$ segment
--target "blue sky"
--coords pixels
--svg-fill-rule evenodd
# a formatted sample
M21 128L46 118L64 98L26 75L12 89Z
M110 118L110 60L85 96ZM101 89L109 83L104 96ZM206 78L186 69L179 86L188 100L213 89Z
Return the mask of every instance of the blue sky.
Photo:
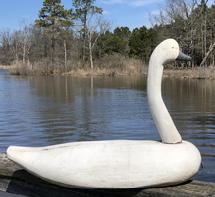
M132 29L132 28L139 27L144 25L149 26L151 24L149 19L150 13L152 14L157 13L160 7L164 4L164 0L97 0L96 4L104 9L104 17L110 22L112 27L121 26L127 26ZM24 22L28 24L33 22L37 18L39 9L41 8L43 0L1 0L0 9L0 30L5 29L19 29L21 25ZM70 8L72 0L62 0L62 2L66 8Z
M144 25L148 26L152 25L149 19L151 14L155 14L159 12L160 7L164 5L164 0L99 0L97 4L101 7L105 8L104 9L104 14L106 18L110 21L113 26L127 26L131 28L139 27Z
M150 15L156 15L159 11L165 4L165 0L96 0L96 4L100 7L102 7L104 11L104 17L110 22L112 27L121 26L127 26L132 29L136 27L144 26L150 26L151 24ZM38 16L38 11L42 6L43 0L0 0L0 30L9 28L10 29L19 29L23 21L28 24L33 22ZM71 8L72 0L62 0L62 2L66 8ZM214 0L208 0L210 5Z

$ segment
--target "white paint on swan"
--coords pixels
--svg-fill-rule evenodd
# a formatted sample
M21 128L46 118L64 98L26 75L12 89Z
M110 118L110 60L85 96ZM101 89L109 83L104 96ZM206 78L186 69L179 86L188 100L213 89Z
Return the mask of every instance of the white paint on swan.
M79 142L41 148L30 148L10 147L7 152L10 158L31 172L43 178L56 183L69 186L96 188L131 188L152 186L179 183L188 179L194 175L198 171L201 160L201 157L198 150L190 143L185 141L179 144L165 144L154 141L100 141L96 142Z
M177 42L171 38L161 43L154 51L150 59L148 78L148 99L153 118L163 143L154 141L141 141L127 140L105 141L77 142L37 148L21 147L12 146L8 148L7 153L8 157L25 168L28 171L50 182L68 187L101 188L135 188L177 184L188 180L198 172L201 162L201 156L197 148L192 144L182 140L162 99L161 94L161 84L163 69L163 64L170 60L175 60L179 55L179 47Z

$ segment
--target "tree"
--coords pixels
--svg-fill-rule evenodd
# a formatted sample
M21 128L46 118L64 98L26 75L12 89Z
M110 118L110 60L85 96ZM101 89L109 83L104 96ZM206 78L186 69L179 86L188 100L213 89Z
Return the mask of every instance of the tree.
M100 38L98 42L98 55L100 56L104 56L105 54L109 55L115 53L123 53L123 52L125 49L126 43L119 37L115 35L111 32L110 31L106 31Z
M128 55L130 49L129 48L129 41L131 34L131 32L128 27L117 27L114 31L114 35L118 37L118 42L119 40L122 46L121 47L121 51L120 53L124 55Z
M13 57L11 47L12 49L11 42L11 38L12 40L11 33L9 30L5 30L5 31L0 32L0 63L3 64L10 64L14 59Z
M118 27L114 29L113 32L107 31L102 35L101 36L98 42L98 55L101 56L108 54L118 53L123 55L128 56L130 48L129 47L129 41L131 34L131 33L128 27Z
M89 51L90 67L92 69L94 68L93 57L93 51L95 47L100 36L105 33L108 29L109 27L109 23L101 19L103 18L100 17L98 18L96 18L91 24L91 21L88 22L87 27L87 33L88 47Z
M212 46L214 42L215 44L215 19L214 21L215 15L215 5L213 5L208 9L207 14L207 21L208 21L207 25L208 45L211 46ZM215 65L215 53L211 53L211 54L212 55L208 56L207 61L210 57L210 62L211 65Z
M115 28L113 32L114 34L115 35L120 37L124 39L125 40L129 40L131 33L131 32L128 27L119 27Z
M145 61L145 62L148 61L148 60L153 49L153 47L155 43L155 32L151 29L149 30L144 26L140 28L135 28L132 32L129 42L130 50L130 55L136 57L138 57Z
M29 63L29 56L30 50L32 43L32 33L33 27L30 25L24 25L24 26L20 32L21 36L20 34L21 41L22 55L22 62L25 64L27 60L28 65Z
M15 63L18 63L20 55L21 43L22 39L21 37L21 33L20 31L17 31L13 32L13 33L11 37L11 50L14 57Z
M62 34L63 32L65 35L65 31L69 31L67 30L72 26L73 22L73 16L72 11L70 8L69 10L65 9L63 5L61 4L61 0L44 0L43 5L39 13L39 19L35 21L35 24L39 27L43 29L45 34L48 38L51 38L51 59L52 63L53 63L55 55L55 47L56 39L58 39ZM65 39L64 41L64 47L65 45Z
M214 31L213 25L214 11L210 11L213 9L213 6L209 7L208 4L208 0L167 0L166 8L162 10L160 16L155 18L161 18L158 20L159 32L158 30L160 39L162 39L170 37L174 38L179 41L180 45L184 48L185 52L189 54L193 57L193 61L192 66L197 65L206 65L213 56L213 43L215 42L212 37L213 37Z
M98 14L102 14L103 10L100 8L94 5L95 1L96 0L73 0L73 5L75 9L75 18L81 22L80 27L81 25L81 36L83 44L82 49L82 59L85 60L86 58L86 51L87 45L86 47L87 35L87 31L88 33L87 26L88 20L90 20L93 15Z

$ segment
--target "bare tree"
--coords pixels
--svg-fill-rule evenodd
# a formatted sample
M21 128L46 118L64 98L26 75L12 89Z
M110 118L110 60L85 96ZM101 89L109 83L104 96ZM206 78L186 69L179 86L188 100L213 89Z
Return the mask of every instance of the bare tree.
M28 25L26 25L22 28L21 35L21 42L20 40L22 51L22 62L25 63L27 62L29 66L29 56L30 50L32 43L32 26Z
M106 32L109 29L110 25L107 21L103 20L102 17L99 17L93 18L93 15L88 22L87 25L87 34L88 48L89 52L90 68L93 69L94 69L93 55L93 51L100 36Z
M83 60L85 60L86 54L87 35L88 33L87 24L92 16L100 14L102 14L103 10L99 7L95 6L95 0L73 0L73 5L75 9L75 14L76 18L80 20L82 28L80 32L83 40L82 57Z
M21 36L21 32L20 31L17 31L13 32L11 39L11 47L12 53L14 57L15 61L15 63L18 63L20 54L21 44L21 40L22 40Z
M166 7L160 11L160 14L153 19L159 26L164 26L164 35L170 36L178 40L183 48L194 57L192 67L196 64L203 65L200 61L204 61L204 65L206 62L205 57L209 58L208 53L208 47L212 46L214 42L209 42L208 37L208 18L207 14L208 10L208 0L166 0Z
M214 50L215 48L215 42L208 48L210 49L206 52L205 56L202 61L200 65L200 68L202 65L203 67L206 62L208 58Z
M8 57L11 57L11 34L9 30L4 30L6 31L2 31L0 34L0 38L1 54L0 52L1 56L1 61L4 63L9 64L11 60L12 59Z

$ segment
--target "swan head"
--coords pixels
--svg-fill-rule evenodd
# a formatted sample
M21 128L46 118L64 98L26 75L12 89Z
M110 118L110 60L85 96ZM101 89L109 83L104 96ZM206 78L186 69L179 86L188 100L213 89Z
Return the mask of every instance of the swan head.
M180 49L179 45L177 41L173 39L166 39L157 46L154 51L151 58L152 59L153 57L157 59L162 64L163 64L177 60L182 61L189 61L192 59L189 56L184 54Z

